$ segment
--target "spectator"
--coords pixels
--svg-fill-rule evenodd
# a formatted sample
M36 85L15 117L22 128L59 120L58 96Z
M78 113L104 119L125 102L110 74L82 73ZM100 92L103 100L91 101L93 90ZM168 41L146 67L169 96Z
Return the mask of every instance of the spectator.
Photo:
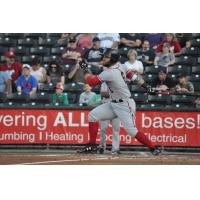
M31 65L25 64L24 63L23 68L22 75L17 79L16 84L18 93L23 93L32 95L36 93L37 88L38 84L36 78L30 74L31 67L29 66Z
M100 39L96 37L93 40L93 44L92 48L87 51L85 55L85 57L88 63L96 65L100 64L101 61L103 57L103 50L104 49L100 48Z
M97 36L100 40L100 47L104 49L104 50L109 49L117 49L120 41L119 36L119 34L117 33L98 33Z
M170 53L170 47L168 43L165 43L164 45L163 43L162 52L157 54L154 61L154 65L157 65L167 67L174 64L175 62L175 58L173 53Z
M190 40L185 42L185 46L181 49L181 52L182 54L186 52L186 50L191 48L191 41Z
M150 45L150 48L157 49L157 46L163 41L164 37L164 33L148 33L150 34L146 34L145 38L143 39L149 41Z
M163 45L167 43L170 45L170 51L172 54L173 52L175 56L180 55L181 53L181 47L178 41L175 36L175 34L171 33L167 33L166 35L165 33L165 37L164 41L161 42L158 46L156 50L157 53L161 52L163 48Z
M91 91L92 89L93 88L89 85L87 84L86 83L84 87L84 91L85 92L81 93L79 100L79 103L85 105L90 105L95 104L98 100L99 102L99 96L95 94L97 93Z
M188 81L187 76L186 78L186 74L182 73L177 76L178 82L178 84L176 86L176 92L181 93L194 93L194 87L192 83Z
M155 55L154 50L150 48L150 45L148 40L144 40L142 44L142 48L137 51L138 53L137 59L141 61L143 61L141 62L145 65L150 65L154 63Z
M75 37L75 38L80 34L76 33L62 33L60 39L58 39L58 44L61 44L59 45L64 44L62 43L66 41L67 42L68 41L70 37Z
M0 71L0 93L5 93L6 95L6 96L11 93L11 85L12 87L11 82L11 77L8 71Z
M127 57L128 55L128 61L126 62L125 63L126 66L130 69L135 72L138 72L139 74L143 74L144 68L142 62L136 59L137 57L137 53L134 49L130 49L128 52Z
M31 63L31 70L30 68L31 75L35 77L38 83L39 84L43 84L47 82L47 74L46 69L41 66L41 62L39 58L35 57L35 59L34 57Z
M4 64L0 67L0 71L8 71L11 77L12 81L12 91L15 92L16 90L16 84L15 86L16 81L21 74L22 70L22 64L16 61L15 60L15 52L13 51L8 51L6 54L6 64Z
M67 105L69 104L68 100L67 95L63 94L63 90L64 90L63 86L61 82L59 82L58 84L57 82L56 88L56 92L57 93L53 94L52 99L52 103L54 104L58 103L60 105Z
M140 41L142 40L140 34L132 33L120 33L120 48L129 47L135 48L139 48L140 47L142 42Z
M90 33L83 33L85 34L81 34L79 37L78 42L78 46L84 49L90 49L92 47L92 43L93 35Z
M176 83L174 82L172 78L169 77L167 73L167 69L166 67L162 67L160 66L159 68L159 72L157 77L153 80L151 86L158 89L159 90L163 91L167 91L174 92L175 90Z
M195 101L196 108L199 108L200 110L200 97L197 97Z
M67 48L64 49L62 54L63 64L66 64L74 66L77 62L77 60L82 58L84 53L82 48L78 47L77 46L77 42L75 37L70 37L69 39L69 43Z
M63 85L65 82L65 78L64 73L62 69L59 64L55 61L53 61L49 63L47 71L47 82L50 83L54 84L55 85L59 82L61 82Z
M75 65L71 67L70 68L69 72L67 76L68 80L69 81L77 83L85 83L85 80L84 75L85 77L83 70L80 69L79 61L77 61L76 65Z

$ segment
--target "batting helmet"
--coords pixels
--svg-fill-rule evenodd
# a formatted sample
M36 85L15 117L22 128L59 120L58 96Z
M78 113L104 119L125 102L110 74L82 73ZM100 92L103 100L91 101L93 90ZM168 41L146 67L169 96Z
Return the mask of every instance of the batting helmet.
M120 55L118 51L116 50L114 50L110 49L112 50L107 50L104 55L104 56L108 56L110 59L109 65L111 65L117 63L119 61Z

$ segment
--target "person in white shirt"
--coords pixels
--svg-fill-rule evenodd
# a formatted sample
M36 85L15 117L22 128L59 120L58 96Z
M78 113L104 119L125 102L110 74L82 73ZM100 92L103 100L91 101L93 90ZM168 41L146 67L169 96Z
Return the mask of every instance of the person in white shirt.
M143 63L141 61L137 60L137 53L134 49L130 49L128 52L127 57L128 57L128 61L126 62L125 63L126 66L133 71L138 73L139 74L143 74L144 70Z
M120 41L120 37L118 33L98 33L97 36L100 40L100 47L104 49L108 49L112 48L113 49L117 49Z

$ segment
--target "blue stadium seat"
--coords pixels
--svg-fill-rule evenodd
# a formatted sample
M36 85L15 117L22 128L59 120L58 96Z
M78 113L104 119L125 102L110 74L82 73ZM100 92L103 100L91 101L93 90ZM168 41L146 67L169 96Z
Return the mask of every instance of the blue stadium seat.
M25 35L24 33L25 37L38 39L40 37L42 37L46 34L42 33L25 33Z

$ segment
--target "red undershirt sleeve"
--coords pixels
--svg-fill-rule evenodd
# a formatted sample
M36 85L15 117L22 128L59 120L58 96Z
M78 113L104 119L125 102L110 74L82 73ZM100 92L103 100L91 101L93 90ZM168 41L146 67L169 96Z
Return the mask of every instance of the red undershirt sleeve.
M99 76L97 76L89 75L86 79L86 83L90 85L90 86L94 86L98 85L102 83L101 78L100 80Z

